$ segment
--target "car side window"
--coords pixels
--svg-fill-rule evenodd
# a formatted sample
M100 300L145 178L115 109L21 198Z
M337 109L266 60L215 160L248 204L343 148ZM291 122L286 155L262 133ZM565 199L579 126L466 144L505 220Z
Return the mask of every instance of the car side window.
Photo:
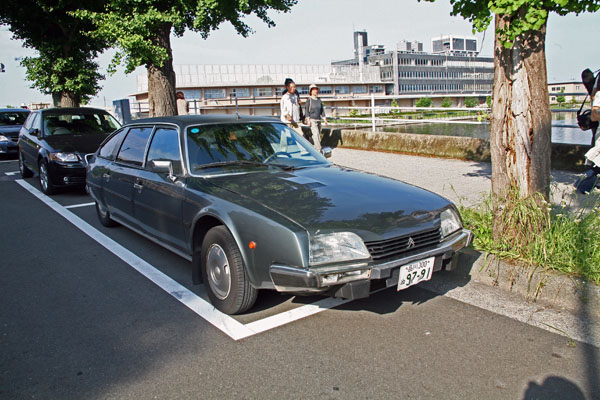
M36 113L32 122L32 129L38 129L41 133L41 118L40 113Z
M27 118L23 125L24 128L29 130L30 129L31 129L33 121L37 113L31 113Z
M152 139L148 153L146 165L150 165L150 162L154 160L161 160L172 161L173 168L173 172L177 174L181 173L181 158L180 154L178 133L176 129L170 128L157 128Z
M151 127L135 127L130 129L121 147L116 160L117 162L121 162L141 167L143 164L144 156L147 143L153 128Z
M101 147L98 156L102 158L110 160L114 160L115 155L116 151L124 138L127 131L126 129L121 129L111 136Z

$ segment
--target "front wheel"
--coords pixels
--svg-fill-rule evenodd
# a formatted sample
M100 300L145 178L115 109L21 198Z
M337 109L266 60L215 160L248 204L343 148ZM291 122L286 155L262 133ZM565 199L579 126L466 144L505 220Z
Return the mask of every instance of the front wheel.
M112 219L108 210L102 208L96 201L95 207L96 205L96 210L99 221L103 226L108 227L113 227L118 225L118 223Z
M257 298L258 290L251 286L239 249L231 233L223 226L218 226L209 230L204 239L202 246L202 270L203 280L207 287L210 300L215 307L226 314L238 314L246 311L253 306Z
M56 189L51 180L48 169L48 164L44 161L40 161L39 166L39 177L40 185L42 192L47 195L51 195L55 193Z

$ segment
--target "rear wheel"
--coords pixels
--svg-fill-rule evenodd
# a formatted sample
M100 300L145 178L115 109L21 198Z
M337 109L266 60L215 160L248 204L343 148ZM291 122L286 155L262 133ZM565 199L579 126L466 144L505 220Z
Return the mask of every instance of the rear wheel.
M102 208L96 201L96 209L98 218L101 224L106 227L113 227L118 225L118 223L111 218L108 210Z
M55 193L56 189L51 180L46 161L41 160L39 164L39 177L40 185L42 192L47 195L51 195Z
M20 173L23 179L28 178L29 178L33 176L33 171L32 171L25 165L23 155L21 151L19 149L18 156L18 160Z
M230 232L223 226L218 226L209 230L204 239L202 246L202 270L203 280L207 287L210 300L215 307L226 314L238 314L246 311L253 306L257 298L258 290L251 286L247 274L240 251Z

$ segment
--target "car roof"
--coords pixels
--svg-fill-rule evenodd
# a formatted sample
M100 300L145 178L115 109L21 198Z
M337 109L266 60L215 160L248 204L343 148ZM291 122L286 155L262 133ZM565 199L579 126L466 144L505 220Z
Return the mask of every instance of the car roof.
M17 108L0 108L0 112L29 112L31 111L27 109Z
M96 112L104 113L108 113L106 110L98 108L86 107L58 107L54 108L50 108L38 110L45 114L48 113L55 114L84 113L98 113Z
M150 124L155 124L164 123L177 125L181 128L192 125L229 123L239 123L276 122L281 123L281 120L273 117L265 116L255 116L228 114L212 114L210 115L194 115L172 116L145 118L132 121L125 125Z

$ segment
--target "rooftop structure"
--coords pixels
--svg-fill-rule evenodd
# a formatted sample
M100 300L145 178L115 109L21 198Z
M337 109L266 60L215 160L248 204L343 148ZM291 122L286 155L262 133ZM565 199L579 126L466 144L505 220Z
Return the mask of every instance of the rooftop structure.
M476 37L470 37L450 35L445 35L431 39L432 47L432 54L464 55L477 56L478 54L477 47L478 49L478 43Z

